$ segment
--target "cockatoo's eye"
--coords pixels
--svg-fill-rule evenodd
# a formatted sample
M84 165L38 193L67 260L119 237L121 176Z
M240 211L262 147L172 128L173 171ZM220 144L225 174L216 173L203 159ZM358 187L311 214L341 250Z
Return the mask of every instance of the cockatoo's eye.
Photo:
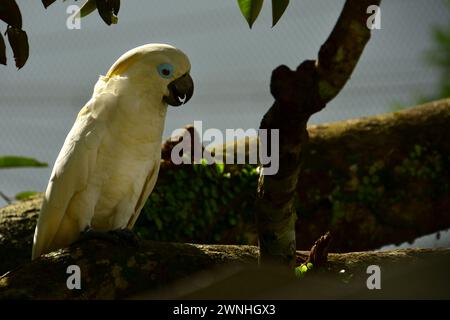
M172 65L167 63L162 63L164 64L160 64L157 69L160 76L164 78L171 78L173 75L173 67Z

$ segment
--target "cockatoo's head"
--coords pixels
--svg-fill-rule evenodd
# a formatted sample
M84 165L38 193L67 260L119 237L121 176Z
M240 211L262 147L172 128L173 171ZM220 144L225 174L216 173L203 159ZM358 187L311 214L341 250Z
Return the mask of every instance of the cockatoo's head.
M194 88L193 80L190 75L190 63L188 57L180 50L172 46L165 44L147 44L131 50L122 55L112 66L107 74L108 79L117 76L126 77L134 83L145 87L154 94L161 94L161 100L170 105L175 106L179 106L185 103L192 97Z

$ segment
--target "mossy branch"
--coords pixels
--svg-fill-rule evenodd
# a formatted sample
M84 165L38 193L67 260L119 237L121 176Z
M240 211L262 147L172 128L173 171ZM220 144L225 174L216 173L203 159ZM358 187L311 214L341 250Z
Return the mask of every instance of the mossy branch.
M260 124L260 129L280 129L279 156L279 171L276 175L268 176L261 175L258 190L258 198L255 204L259 238L261 262L276 262L293 267L295 260L295 251L296 245L295 232L296 214L294 206L294 197L296 190L304 153L309 139L306 126L310 116L324 108L329 101L338 94L350 77L370 37L370 30L367 26L367 8L372 5L379 5L381 0L347 0L335 26L329 37L321 47L317 61L308 60L301 63L295 71L290 70L287 66L281 65L272 72L270 90L276 101L264 116Z

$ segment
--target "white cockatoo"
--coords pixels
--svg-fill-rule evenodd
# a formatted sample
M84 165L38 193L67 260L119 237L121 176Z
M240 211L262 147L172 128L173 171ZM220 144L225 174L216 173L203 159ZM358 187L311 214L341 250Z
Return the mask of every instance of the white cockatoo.
M161 145L167 105L179 106L189 100L193 93L193 82L190 76L190 63L188 57L177 48L164 44L147 44L128 51L113 64L106 76L101 76L95 86L92 97L81 110L56 160L47 188L35 231L32 252L32 260L45 253L67 246L79 239L81 232L87 229L101 232L106 231L132 228L136 221L141 210L155 185L159 170L161 155Z

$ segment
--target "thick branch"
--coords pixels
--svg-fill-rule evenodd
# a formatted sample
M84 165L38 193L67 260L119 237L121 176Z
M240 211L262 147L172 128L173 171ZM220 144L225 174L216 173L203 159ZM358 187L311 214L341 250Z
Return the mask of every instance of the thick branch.
M327 102L339 92L349 78L370 36L370 31L366 25L367 15L366 11L369 5L379 5L380 0L347 0L340 16L330 36L320 50L318 62L310 61L305 61L294 72L285 66L281 66L273 71L271 82L271 92L275 99L274 103L262 120L260 129L280 129L279 154L279 172L272 176L261 176L258 191L259 197L255 203L261 258L261 262L274 261L293 266L295 259L295 225L296 217L294 205L294 199L303 156L308 140L308 135L306 127L309 117L323 108Z
M256 268L258 248L250 246L234 246L202 245L149 242L142 243L140 247L130 247L97 240L91 240L76 244L68 249L62 249L21 266L0 278L0 299L107 299L132 297L139 298L299 298L384 298L431 297L448 298L450 294L447 285L449 277L448 268L450 264L450 249L434 250L414 249L385 252L366 252L342 254L329 254L327 264L322 268L322 272L309 271L305 278L297 281L293 276L293 272L274 268L260 269ZM382 290L376 292L368 290L366 286L367 275L366 270L368 266L374 264L381 267ZM67 285L67 268L71 265L79 265L81 272L81 290L68 290ZM298 256L305 256L308 252L298 252Z
M310 139L299 179L302 183L297 187L296 202L299 218L296 225L297 249L302 250L308 249L318 237L328 230L332 231L333 239L331 246L332 251L346 252L373 249L390 244L399 244L432 233L450 228L450 157L450 99L443 99L401 111L325 124L307 126ZM244 140L237 141L238 147L233 149L233 143L223 145L223 153L234 153L238 150L246 150L248 159L248 150L256 149L257 139L250 139L251 149ZM247 232L248 229L236 230L236 234Z
M374 5L380 6L380 0L348 0L345 4L341 14L332 32L327 40L320 49L316 65L319 84L319 96L322 104L326 104L336 96L344 86L350 77L361 55L366 44L370 38L370 31L367 26L368 14L366 13L369 6Z

